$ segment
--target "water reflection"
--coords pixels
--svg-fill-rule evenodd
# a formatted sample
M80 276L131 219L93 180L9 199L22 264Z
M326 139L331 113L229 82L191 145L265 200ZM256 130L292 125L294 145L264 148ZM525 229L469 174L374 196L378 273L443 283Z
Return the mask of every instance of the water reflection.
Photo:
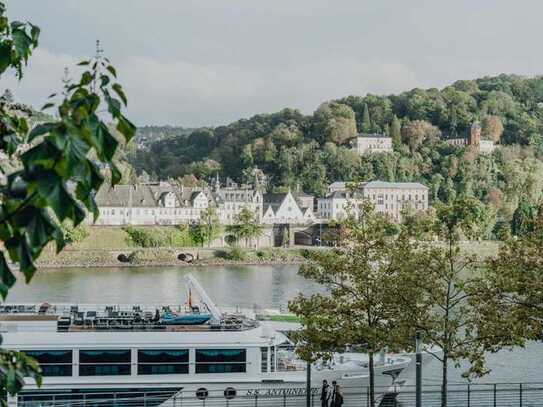
M185 295L183 276L188 273L194 274L211 297L218 305L231 306L252 307L254 303L264 307L278 308L286 305L288 301L300 292L309 294L320 290L316 284L306 280L297 275L298 266L290 265L280 266L224 266L202 267L151 267L94 269L72 268L42 271L37 274L30 285L26 285L21 281L9 292L8 302L44 302L117 303L184 303Z

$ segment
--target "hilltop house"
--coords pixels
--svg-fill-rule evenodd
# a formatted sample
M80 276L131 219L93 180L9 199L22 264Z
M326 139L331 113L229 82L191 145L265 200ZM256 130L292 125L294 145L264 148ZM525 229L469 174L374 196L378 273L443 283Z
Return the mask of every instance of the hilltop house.
M495 143L491 140L486 140L481 138L482 129L480 125L476 122L471 125L470 133L467 138L454 138L446 140L447 144L454 146L460 147L473 146L477 149L479 153L485 154L489 154L494 151L496 147Z
M383 134L361 134L352 142L353 150L355 151L360 155L373 154L371 153L393 152L392 138L387 136Z

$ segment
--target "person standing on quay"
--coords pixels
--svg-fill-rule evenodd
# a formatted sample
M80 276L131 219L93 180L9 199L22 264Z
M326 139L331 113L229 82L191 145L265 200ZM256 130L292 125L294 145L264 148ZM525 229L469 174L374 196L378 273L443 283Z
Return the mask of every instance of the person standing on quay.
M336 382L333 382L333 388L332 399L330 407L341 407L343 404L343 396L342 394L340 385L336 384Z
M321 407L329 407L330 394L329 390L329 386L327 382L327 380L323 380L320 397L321 403Z

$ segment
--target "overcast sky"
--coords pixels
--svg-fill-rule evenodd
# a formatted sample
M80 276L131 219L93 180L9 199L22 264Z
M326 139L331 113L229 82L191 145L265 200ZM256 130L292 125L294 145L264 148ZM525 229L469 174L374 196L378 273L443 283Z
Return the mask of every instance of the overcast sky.
M8 0L9 17L29 20L43 28L40 49L34 54L23 85L14 85L12 80L2 79L1 88L12 87L16 98L39 107L51 92L60 88L63 69L74 65L78 60L94 53L95 40L100 39L106 54L116 66L129 98L129 115L138 124L172 124L186 126L219 125L258 113L275 111L291 106L309 114L323 101L352 94L361 95L368 93L386 94L418 87L441 87L457 79L465 79L504 72L531 75L543 73L543 55L541 51L543 0L166 0Z

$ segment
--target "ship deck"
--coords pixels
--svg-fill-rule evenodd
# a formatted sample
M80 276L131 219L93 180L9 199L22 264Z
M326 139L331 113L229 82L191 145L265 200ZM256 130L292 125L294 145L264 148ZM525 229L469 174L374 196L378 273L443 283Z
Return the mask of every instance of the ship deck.
M166 313L174 313L198 315L198 311L188 310L179 305L160 305L138 304L109 305L101 304L54 304L44 303L40 304L6 304L0 305L0 324L19 323L56 323L58 332L130 331L200 332L219 331L241 331L256 328L259 323L255 319L250 319L239 313L222 314L219 320L213 319L205 323L193 325L168 323L162 318Z

